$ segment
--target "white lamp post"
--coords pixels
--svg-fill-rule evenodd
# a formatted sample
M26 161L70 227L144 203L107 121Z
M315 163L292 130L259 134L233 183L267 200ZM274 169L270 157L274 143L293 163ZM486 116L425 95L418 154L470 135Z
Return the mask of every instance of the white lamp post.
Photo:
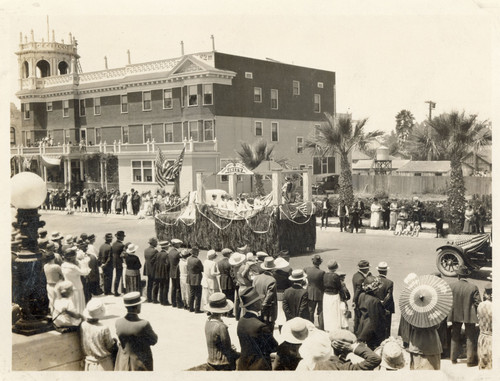
M38 248L38 229L44 226L45 222L39 220L38 208L45 199L47 190L46 185L42 178L32 172L21 172L11 178L11 204L17 208L17 221L13 222L13 226L20 231L20 237L21 241L20 248L15 251L16 257L13 262L12 270L13 286L13 302L18 304L21 308L21 318L13 328L14 332L26 335L31 335L49 330L51 326L47 318L48 308L48 301L43 271L42 256Z

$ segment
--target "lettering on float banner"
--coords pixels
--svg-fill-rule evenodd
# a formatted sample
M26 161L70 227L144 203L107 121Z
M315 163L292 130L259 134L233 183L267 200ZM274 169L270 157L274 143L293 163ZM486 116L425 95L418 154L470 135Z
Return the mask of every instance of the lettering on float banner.
M228 163L225 167L218 172L217 175L227 175L231 174L246 175L253 175L253 172L251 171L247 168L241 163Z

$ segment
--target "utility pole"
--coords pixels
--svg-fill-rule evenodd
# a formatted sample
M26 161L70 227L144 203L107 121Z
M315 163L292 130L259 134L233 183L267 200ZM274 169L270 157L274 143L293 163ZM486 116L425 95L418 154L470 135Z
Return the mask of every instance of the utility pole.
M432 110L435 109L436 103L432 101L428 101L424 102L429 104L429 120L433 119L432 118Z

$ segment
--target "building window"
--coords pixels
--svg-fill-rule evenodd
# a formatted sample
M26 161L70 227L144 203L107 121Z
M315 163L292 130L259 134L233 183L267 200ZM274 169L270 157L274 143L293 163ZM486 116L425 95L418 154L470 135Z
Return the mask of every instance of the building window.
M64 143L67 144L71 144L72 142L70 140L70 131L69 129L65 129L64 132Z
M198 128L198 121L189 121L189 139L194 141L197 142L199 141Z
M152 109L151 96L151 91L144 91L142 94L143 107L143 111L149 111Z
M46 111L49 112L53 111L53 103L51 102L47 102L46 107Z
M245 72L245 78L248 79L253 79L253 73L251 72Z
M103 141L102 140L101 128L95 128L95 144L99 144Z
M80 108L80 116L86 116L86 101L85 99L81 99L79 102Z
M152 125L150 124L146 125L143 125L143 143L150 142L152 141Z
M121 95L121 100L120 98L121 106L121 113L128 113L128 95Z
M163 108L166 109L171 109L173 108L172 93L172 89L167 89L165 90L164 91L163 104Z
M123 126L122 129L122 143L124 144L128 144L129 142L129 126Z
M205 84L203 87L203 104L206 105L212 105L213 103L213 85L211 84Z
M63 100L63 117L69 117L69 100Z
M317 85L318 88L323 88L324 87L323 82L318 82Z
M31 131L22 131L24 145L29 147L30 145L31 147Z
M313 174L331 174L335 173L336 168L335 167L335 157L333 156L322 157L320 156L314 156L313 159Z
M304 138L299 136L297 137L296 138L296 150L297 154L302 154L304 151Z
M153 168L152 161L132 161L132 183L153 183Z
M262 101L262 88L258 87L254 87L254 102L257 103L261 103Z
M28 103L24 104L23 103L24 119L30 119L30 104Z
M166 123L165 126L165 142L174 142L174 136L173 127L173 123Z
M255 121L255 136L263 136L263 123L260 121Z
M271 141L276 142L278 141L279 137L279 127L278 122L272 122L271 125Z
M215 137L214 122L213 120L205 120L204 123L204 141L213 141Z
M14 127L11 127L10 130L10 144L11 146L15 146L16 144L16 132Z
M328 159L327 157L323 157L322 159L321 157L321 173L328 173Z
M271 89L271 109L278 109L278 90L276 89Z
M188 86L188 101L189 101L188 105L191 106L197 106L198 104L198 100L197 85L190 85L192 86Z
M295 80L293 82L293 95L296 96L300 95L300 82Z
M320 113L321 111L321 96L318 94L314 94L314 112L316 113Z
M101 98L99 97L95 98L94 99L94 115L101 115Z

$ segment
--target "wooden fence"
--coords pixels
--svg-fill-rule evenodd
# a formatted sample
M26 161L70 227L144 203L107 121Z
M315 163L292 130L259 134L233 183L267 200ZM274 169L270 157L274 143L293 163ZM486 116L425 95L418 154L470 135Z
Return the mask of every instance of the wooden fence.
M449 184L450 176L408 176L386 175L353 175L353 188L355 193L374 193L377 191L383 190L390 194L445 194ZM484 195L488 195L492 194L492 177L464 177L466 191L466 195L471 195L475 194Z

